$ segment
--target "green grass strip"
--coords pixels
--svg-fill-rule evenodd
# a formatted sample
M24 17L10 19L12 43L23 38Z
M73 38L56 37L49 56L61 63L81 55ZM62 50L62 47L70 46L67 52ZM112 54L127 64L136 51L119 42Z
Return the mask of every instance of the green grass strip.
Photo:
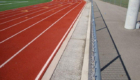
M127 8L128 6L128 4L129 0L101 0L105 2L106 2L120 6Z
M52 1L50 0L22 0L18 1L12 0L7 0L3 1L0 1L0 11L11 10L9 9L14 9L27 6L38 4Z

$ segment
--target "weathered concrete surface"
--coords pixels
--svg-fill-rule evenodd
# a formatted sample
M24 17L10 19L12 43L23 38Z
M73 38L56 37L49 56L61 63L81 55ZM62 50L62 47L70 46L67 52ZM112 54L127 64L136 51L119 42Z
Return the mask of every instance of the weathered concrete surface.
M106 25L98 8L98 7L94 1L94 12L96 27L97 34L98 46L100 60L101 74L102 80L128 80L126 73L121 62L120 57L113 43L109 33Z
M96 29L100 29L96 32L100 34L102 33L103 34L106 34L106 26L107 25L108 28L116 45L121 57L128 72L130 77L131 77L131 80L139 80L140 78L140 45L140 30L128 30L124 28L124 27L126 16L127 9L116 5L112 5L112 4L97 0L94 0L97 4L102 14L106 24L106 25L103 24L105 23L101 22L97 22L98 26L101 26ZM98 42L99 46L108 47L108 45L111 45L110 40L109 36L105 35L101 37L103 38L99 38L99 35L98 37L99 39L106 40L101 43ZM113 46L110 46L110 48L106 48L101 52L109 53L113 52L115 53L115 50ZM118 71L122 69L122 71L123 72L117 72L121 75L120 76L117 77L121 77L125 76L127 75L122 75L120 74L123 73L124 69L121 68L121 69L117 70L113 68L111 69L117 71ZM101 15L97 14L97 21L101 20L100 16ZM107 80L118 80L116 79L104 79ZM124 79L118 79L121 80L128 80L124 77ZM140 14L139 12L139 16L138 20L140 20ZM116 63L111 63L109 67L113 64L115 64ZM112 77L110 73L108 77ZM114 54L114 57L118 55L117 54ZM117 58L114 62L118 61L118 59ZM107 37L105 38L104 36L105 36ZM101 65L102 66L106 64ZM95 12L96 13L99 11ZM103 56L106 54L102 55ZM107 58L109 59L108 56ZM107 39L108 37L109 39Z
M69 43L68 43L66 48L57 66L52 76L51 80L79 80L81 79L81 75L83 63L83 60L85 48L86 39L87 33L86 35L87 31L89 17L90 3L88 2L87 1L87 5L86 5L78 24L77 25L75 30L70 40L69 39Z

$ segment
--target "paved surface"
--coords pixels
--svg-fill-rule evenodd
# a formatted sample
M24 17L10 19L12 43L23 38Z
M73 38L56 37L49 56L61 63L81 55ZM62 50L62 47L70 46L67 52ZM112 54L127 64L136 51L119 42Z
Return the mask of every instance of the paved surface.
M99 49L99 54L100 56L102 80L139 80L140 78L139 73L140 75L140 62L139 64L140 58L140 48L140 44L139 40L140 40L139 34L140 36L140 30L128 30L124 29L125 20L126 16L127 9L122 7L117 6L112 4L97 0L93 0L97 3L97 7L95 4L95 17L97 30L97 34ZM139 17L138 21L140 19ZM103 21L104 19L105 21L105 22ZM99 11L98 9L99 6ZM101 10L101 14L100 13ZM100 15L102 14L102 16ZM101 17L103 16L103 18Z
M85 50L86 38L87 34L87 30L89 18L90 7L90 3L88 2L87 1L87 5L86 5L81 17L74 31L74 32L71 37L66 47L64 52L63 53L59 62L51 78L51 80L80 80L81 78L82 69L83 63L84 54Z
M140 36L140 30L128 30L124 29L125 20L127 9L119 6L113 5L112 4L97 0L94 0L94 9L96 26L97 32L97 36L99 52L101 66L101 70L102 80L139 80L140 78L139 73L140 75L140 62L139 64L140 58L139 59L140 53L139 45L140 46L139 40L140 40L139 34ZM65 49L53 74L51 78L51 80L80 80L81 78L82 69L84 56L86 42L88 21L89 16L88 16L90 8L89 5L91 3L87 3L87 4L84 11L81 16L79 21ZM140 15L138 19L139 20L140 19ZM84 79L82 80L86 80L88 79Z
M72 2L59 2L54 1L46 3L38 4L25 7L19 8L15 10L9 10L1 12L0 13L0 80L35 80L39 80L41 79L44 73L45 69L47 69L53 57L61 45L64 39L65 41L66 36L71 29L73 24L76 20L77 16L82 9L85 4L85 1L80 0L82 1L76 2L78 1ZM34 7L34 6L38 6L39 7ZM61 24L64 23L66 24Z

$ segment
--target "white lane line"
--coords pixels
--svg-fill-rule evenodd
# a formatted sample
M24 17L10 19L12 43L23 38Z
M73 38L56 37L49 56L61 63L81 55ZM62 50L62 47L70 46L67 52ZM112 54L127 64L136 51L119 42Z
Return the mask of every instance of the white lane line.
M71 28L73 25L76 19L75 19L65 34L59 43L56 47L51 55L44 65L43 67L35 79L35 80L39 80L40 77L43 72L49 63L56 52L63 41ZM78 5L73 8L64 15L59 19L55 22L57 22L67 15L69 13L79 5L82 3L79 3Z
M5 22L0 23L0 25L3 24L4 24L11 21L21 18L27 16L31 14L37 13L37 12L45 10L46 9L43 9L41 8L47 6L51 8L51 7L55 7L57 5L54 6L44 5L42 6L41 6L38 8L39 10L34 9L37 11L33 11L33 8L32 11L31 9L32 13L27 14L23 16L21 16L17 18L12 19ZM1 19L2 19L2 18L1 17Z
M24 14L19 11L26 9L27 8L19 9L19 10L15 10L14 8L11 12L7 12L7 14L5 13L3 15L0 15L0 17L7 16L7 17L2 18L0 20L5 19L13 16L20 15L16 13ZM34 7L31 9L31 11L36 10ZM16 14L16 15L13 15L13 14ZM10 15L10 16L7 16L7 15ZM40 9L38 8L38 9ZM12 15L12 16L11 16Z
M36 37L27 44L17 52L11 57L3 63L0 65L0 69L1 68L11 60L22 51L26 48L33 42L43 34L55 24L59 21L62 17L60 18L55 22L47 28ZM59 12L67 8L66 6L65 8L64 8L60 10L59 11ZM70 6L71 6L71 5L70 4ZM69 6L68 5L68 7L69 7ZM56 13L55 12L55 14L56 14ZM63 17L64 17L64 16L63 15ZM42 19L42 21L43 21L43 20Z
M1 18L0 20L5 19L10 17L16 16L16 15L19 15L24 13L21 13L21 10L27 9L31 11L36 11L38 9L39 10L41 8L41 6L44 6L44 5L41 5L40 7L31 7L30 9L29 7L26 7L22 9L16 10L14 8L12 12L9 12L9 13L5 14L4 15L1 15L1 17L3 16L6 16L7 17ZM35 6L39 6L39 5L35 5ZM10 16L7 16L7 15L10 15ZM29 9L28 8L29 8Z
M6 5L18 3L26 3L22 1L23 2L13 2L2 4L0 4L1 5ZM27 2L28 2L28 1L27 0Z
M15 3L23 3L28 2L30 1L15 1Z
M4 4L0 4L1 5L5 5L14 4L12 3L8 3Z
M1 13L0 14L1 14L0 17L7 15L5 14L7 13L8 13L8 15L12 13L13 12L15 15L16 12L20 12L18 11L20 10L13 11L15 10L14 8L12 11L8 12L4 13L6 12L5 11ZM48 6L52 3L54 4L52 5L58 4L56 2L47 2L49 3L45 3L40 6L41 5L35 5L40 7L47 6ZM26 8L20 9L21 10L23 10L30 7L24 7ZM30 9L35 9L31 7ZM17 9L18 9L18 8L17 7ZM2 15L3 14L5 15Z
M49 6L49 4L56 5L54 4L59 4L55 2L50 1L52 2L46 3L42 5L38 4L40 5L33 5L36 6L40 6L35 8L29 8L32 9L29 11L33 11L41 8L44 6ZM23 10L25 9L28 8L30 7L25 7L24 9L20 9ZM19 12L21 10L16 11ZM15 15L15 10L14 13ZM2 16L4 16L3 14ZM16 14L17 14L17 13L16 12ZM9 14L8 13L8 15L9 15ZM5 14L5 16L6 16L6 15Z
M11 21L24 17L25 17L38 12L41 11L45 10L47 9L43 9L38 11L22 16L17 18L15 18L10 20L2 23L0 23L0 25L3 24L4 24ZM59 8L58 6L57 8L53 8L55 9ZM39 15L37 15L33 16L34 17ZM29 18L25 20L31 19ZM0 31L3 30L2 28ZM55 7L54 5L53 7ZM52 8L51 10L53 10ZM16 24L18 24L17 22ZM50 11L50 10L49 9L49 11ZM46 12L47 12L47 11L46 10ZM43 13L44 13L44 12L43 11ZM41 12L41 14L42 14L42 13ZM32 17L31 17L31 18L32 18Z
M37 15L27 19L20 22L12 25L3 29L0 30L0 32L8 29L17 25L27 21L34 18L44 14L51 11L55 9L58 9L56 8L50 10Z
M19 14L15 13L15 15L8 16L3 18L0 18L0 20L1 20L12 17L18 15L23 14L25 13L17 13ZM39 6L38 8L34 8L29 11L33 11L41 8ZM20 12L20 11L21 10L17 11ZM37 5L36 4L36 6L37 6ZM9 14L8 13L8 15L9 15Z
M0 40L0 44L8 40L21 33L24 31L25 31L30 28L39 23L50 17L59 12L69 7L70 6L72 5L70 5L54 13L49 16L44 18L37 22L22 30L7 38L1 41Z
M2 23L0 23L0 25L4 24L8 22L13 21L20 18L25 17L38 12L41 11L42 11L47 9L43 9L39 10L35 12L30 13L26 15L15 18ZM54 7L56 6L52 6L49 8ZM59 8L58 6L57 8ZM56 9L55 7L54 9ZM29 17L28 19L30 19ZM63 6L64 6L64 5L63 4ZM48 7L49 7L49 6L48 5ZM41 12L41 14L42 14L42 13ZM0 29L0 31L1 31L1 30Z
M21 10L29 8L32 9L30 8L35 9L34 6L40 6L40 7L45 5L49 5L48 4L53 2L49 2L47 3L39 4L31 6L23 7L20 9L21 8L16 8L9 11L11 12L7 13L8 14L14 12L14 13ZM5 15L0 15L1 16L7 15L5 13L7 11L5 11L2 13L0 13ZM14 10L16 9L16 11ZM8 11L10 10L6 10Z
M8 14L8 15L13 13L19 12L20 10L26 9L26 8L34 9L34 7L31 7L31 8L28 6L28 7L23 7L22 9L19 8L16 8L16 9L19 9L19 10L14 11L15 9L13 9L8 11L8 10L1 13L0 13L1 14L0 17L4 16ZM45 3L39 7L49 4L49 3ZM37 5L35 6L39 6L40 4ZM7 12L5 13L5 12ZM6 13L8 13L6 14ZM51 3L51 2L50 2Z
M25 31L30 28L39 23L50 17L59 12L70 6L72 5L70 5L54 13L47 17L42 19L35 23L20 31L9 37L1 41L0 40L0 44L3 43L8 40L21 33L24 31ZM13 27L13 26L12 25L12 27Z
M65 49L68 42L71 37L73 32L74 32L75 28L76 27L78 22L79 22L79 20L81 17L84 11L83 8L84 10L85 4L78 14L73 22L70 27L71 27L67 34L67 35L59 47L61 48L57 49L58 51L54 54L56 54L50 63L50 64L46 70L46 67L44 71L46 72L42 74L44 76L40 78L42 79L40 80L50 80L52 75L53 75L53 73L59 61L61 56L62 56L63 52Z

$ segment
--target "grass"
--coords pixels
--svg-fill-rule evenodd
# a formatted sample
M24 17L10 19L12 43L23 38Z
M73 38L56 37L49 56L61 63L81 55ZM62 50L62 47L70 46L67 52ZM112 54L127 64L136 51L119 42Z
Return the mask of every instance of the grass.
M0 1L0 11L3 11L13 9L27 6L32 5L33 5L37 4L51 1L52 0L22 0L18 1L12 0L7 0L3 1Z
M107 2L108 2L112 4L118 5L126 8L128 7L128 4L129 0L101 0Z

